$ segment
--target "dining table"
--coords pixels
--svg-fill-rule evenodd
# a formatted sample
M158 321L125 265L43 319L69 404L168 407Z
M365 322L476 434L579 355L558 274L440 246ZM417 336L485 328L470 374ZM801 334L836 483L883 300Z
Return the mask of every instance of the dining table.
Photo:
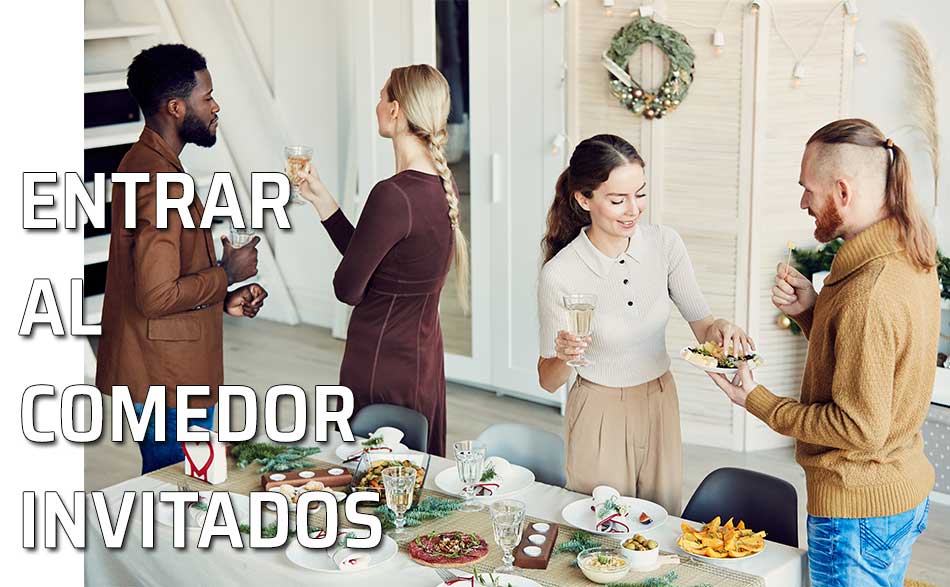
M208 548L196 548L197 535L192 536L185 548L175 548L172 543L173 528L155 523L153 548L142 548L142 521L136 516L131 516L122 548L106 548L89 492L85 511L87 538L84 554L85 584L89 586L144 585L188 587L194 585L260 585L381 586L434 587L443 584L435 569L415 563L403 547L392 559L372 568L350 573L324 573L297 566L288 557L286 551L293 537L281 548L234 548L226 538L212 540ZM767 587L798 587L807 584L807 551L767 540L764 550L752 558L720 563L728 569L761 579L759 583ZM524 501L528 516L562 524L562 531L571 531L561 514L566 505L588 496L555 486L534 482L510 498ZM101 490L112 513L126 492L142 493L175 490L175 485L145 474ZM688 556L675 545L683 519L670 515L664 524L648 532L648 538L657 541L662 551ZM342 464L335 451L343 441L337 433L331 432L327 442L303 441L294 446L318 446L322 450L312 458L329 463ZM457 466L453 460L432 455L425 484L426 488L438 491L434 480L441 471ZM485 538L492 545L492 535Z

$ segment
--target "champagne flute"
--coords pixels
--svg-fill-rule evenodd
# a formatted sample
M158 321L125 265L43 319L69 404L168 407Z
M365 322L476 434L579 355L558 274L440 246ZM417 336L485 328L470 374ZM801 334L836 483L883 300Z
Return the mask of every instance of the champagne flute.
M291 182L291 202L295 204L305 204L306 200L302 197L300 189L296 183L298 180L297 176L299 172L303 171L312 158L314 148L304 145L285 146L284 151L286 162L286 173Z
M570 334L576 337L583 338L589 337L592 332L593 313L597 303L597 295L589 294L570 294L564 296L564 304L569 313L569 322ZM584 351L581 349L579 357L566 363L574 368L592 366L594 362L584 356Z
M481 481L487 449L485 444L474 441L461 441L454 444L455 456L459 478L463 486L462 490L465 500L460 510L467 512L475 512L483 510L484 506L476 501L474 486Z
M503 549L502 565L494 569L495 573L512 573L516 570L513 565L514 559L512 551L521 542L526 510L526 505L523 501L503 499L494 502L489 506L495 543Z
M387 467L381 472L385 489L386 505L395 514L395 527L393 534L397 537L402 537L406 535L405 524L405 514L411 506L417 477L415 469L411 467L399 466Z

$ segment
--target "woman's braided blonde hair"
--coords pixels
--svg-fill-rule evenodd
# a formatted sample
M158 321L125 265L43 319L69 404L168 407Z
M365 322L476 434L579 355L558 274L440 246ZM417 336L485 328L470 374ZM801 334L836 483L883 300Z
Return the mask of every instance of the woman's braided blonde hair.
M386 87L389 100L398 102L406 117L410 131L427 146L445 192L448 205L448 216L454 235L454 258L456 269L458 299L465 313L469 313L469 258L467 241L461 228L461 214L452 174L443 150L448 140L447 122L450 106L449 86L443 75L434 67L422 64L393 69Z

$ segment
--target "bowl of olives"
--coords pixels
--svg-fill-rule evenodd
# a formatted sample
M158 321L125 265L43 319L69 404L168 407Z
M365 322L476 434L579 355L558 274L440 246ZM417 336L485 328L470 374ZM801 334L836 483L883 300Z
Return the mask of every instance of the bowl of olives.
M643 571L651 570L657 567L659 555L658 543L639 534L635 534L633 537L629 538L623 542L623 552L625 557L629 563L632 570Z

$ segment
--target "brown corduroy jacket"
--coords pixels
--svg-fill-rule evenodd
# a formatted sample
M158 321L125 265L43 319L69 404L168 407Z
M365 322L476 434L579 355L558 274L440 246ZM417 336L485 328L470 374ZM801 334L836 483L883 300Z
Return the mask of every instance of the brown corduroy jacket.
M211 396L191 398L190 407L204 407L217 402L217 387L223 383L223 357L222 340L223 302L227 294L228 281L226 273L217 263L210 229L184 228L177 212L168 213L168 228L157 229L156 172L184 172L180 159L156 132L145 128L137 143L132 146L119 165L118 172L148 172L152 178L149 184L139 184L136 197L136 229L125 229L125 203L127 196L122 183L113 186L111 238L102 320L102 335L98 351L96 385L103 393L110 394L114 385L128 385L134 402L143 402L150 386L165 385L166 407L176 407L176 387L182 385L206 385L211 387ZM197 196L189 208L195 227L199 226L204 208ZM172 183L169 188L170 197L181 194L181 187Z

